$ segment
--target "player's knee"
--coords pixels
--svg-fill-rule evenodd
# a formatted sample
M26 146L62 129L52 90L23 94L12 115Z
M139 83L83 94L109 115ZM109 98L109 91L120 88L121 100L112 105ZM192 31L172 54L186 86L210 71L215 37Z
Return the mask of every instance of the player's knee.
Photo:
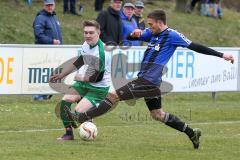
M68 102L74 103L80 100L81 97L77 95L66 95L61 99Z
M150 112L153 119L159 121L163 122L164 121L165 113L162 109L156 109L154 110L153 110Z

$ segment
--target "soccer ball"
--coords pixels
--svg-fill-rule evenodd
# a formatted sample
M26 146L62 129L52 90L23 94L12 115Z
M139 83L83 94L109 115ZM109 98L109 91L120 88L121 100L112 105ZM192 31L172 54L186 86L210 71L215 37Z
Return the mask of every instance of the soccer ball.
M86 122L82 123L78 129L79 134L81 139L88 141L96 139L97 133L98 133L97 128L95 124L91 122Z

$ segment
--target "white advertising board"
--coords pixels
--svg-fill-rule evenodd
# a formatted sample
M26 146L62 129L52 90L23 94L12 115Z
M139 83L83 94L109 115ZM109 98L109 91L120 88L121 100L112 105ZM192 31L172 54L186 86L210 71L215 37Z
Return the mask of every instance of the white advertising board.
M78 56L80 46L54 46L20 45L6 45L4 46L0 45L0 94L50 94L57 93L56 91L52 90L48 83L49 77L57 67L72 58ZM239 69L240 65L239 58L240 60L240 48L214 48L221 52L232 54L235 59L235 63L233 64L217 57L200 54L187 49L178 48L167 64L168 72L163 76L163 80L172 84L173 88L172 92L202 92L225 91L240 91L240 73ZM112 64L112 76L113 80L122 81L118 77L125 76L121 78L129 80L135 78L146 47L132 47L128 49L116 49L112 51L112 56L117 59ZM73 77L75 73L73 73L64 81L70 85L73 81ZM131 67L127 66L131 63Z
M46 93L55 93L49 86L48 82L51 75L57 67L66 61L72 58L73 57L77 56L77 48L26 48L24 49L23 62L23 71L22 88L22 92L26 94L32 94L36 93L36 91L41 94Z
M172 57L167 66L169 71L163 79L164 80L169 82L174 85L173 92L200 92L223 91L237 91L238 80L239 80L238 73L239 61L238 63L239 52L238 50L224 49L216 49L219 51L224 53L228 53L233 55L235 59L235 63L233 64L224 60L224 59L212 56L208 56L184 49L180 49L176 51L174 56Z
M224 60L224 59L213 56L204 55L187 49L178 48L172 57L166 65L168 72L163 76L163 80L172 84L173 88L172 92L201 92L224 91L237 91L238 86L240 77L238 76L239 70L238 71L239 63L239 49L225 48L214 48L221 52L226 53L232 54L235 59L234 65ZM112 64L112 75L113 79L117 80L117 77L125 76L125 79L132 79L137 76L137 72L131 72L130 68L139 68L139 64L143 57L144 52L146 48L144 47L133 47L126 50L117 49L113 51L113 56L116 55L116 63ZM122 54L126 56L125 58L128 64L125 65L125 60L118 54ZM132 67L127 66L131 63L133 63Z

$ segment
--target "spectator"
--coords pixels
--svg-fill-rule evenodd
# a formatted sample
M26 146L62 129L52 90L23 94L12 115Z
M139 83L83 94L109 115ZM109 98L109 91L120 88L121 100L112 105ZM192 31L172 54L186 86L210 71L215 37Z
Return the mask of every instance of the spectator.
M190 4L189 5L188 7L187 5L187 12L190 13L193 11L197 3L201 1L202 0L191 0Z
M27 0L28 5L31 6L32 4L32 0Z
M76 11L76 6L75 8L76 4L76 0L68 0L63 0L64 6L63 4L64 13L70 13L74 15L78 15L78 13ZM69 1L70 1L70 11L69 8Z
M100 37L103 42L107 44L109 44L118 45L121 41L122 30L122 26L121 22L120 13L122 2L122 0L111 0L110 7L109 5L108 9L101 12L99 14L97 18L97 21L100 25L101 29L101 33Z
M58 45L63 43L62 38L61 32L60 25L59 21L57 19L56 14L54 10L55 8L55 4L54 0L44 0L44 6L42 10L38 12L35 19L33 23L34 34L35 38L35 44L51 44ZM36 95L32 98L34 98L34 100L43 100L50 99L51 97L51 95Z
M137 23L139 29L143 30L145 29L145 25L144 18L142 14L144 9L144 3L141 1L136 1L135 4L134 15L132 16L136 19Z
M216 0L217 6L217 12L218 18L222 19L221 18L223 17L222 6L222 1L224 0Z
M140 41L136 40L132 40L130 41L131 43L129 44L129 40L127 40L127 38L130 34L131 33L136 29L138 29L138 26L136 21L134 17L133 19L133 15L135 7L134 4L130 3L126 3L124 4L120 17L121 15L122 25L122 31L123 31L122 33L123 45L130 46L128 45L136 46L140 46Z
M208 16L216 18L222 18L221 0L202 0L200 14L204 16Z
M100 12L98 11L102 11L104 0L95 0L95 11Z
M221 6L222 0L192 0L188 7L187 8L187 12L190 13L194 10L194 8L196 5L196 3L201 2L200 10L200 14L204 16L208 16L218 18L222 18L223 15L222 12Z
M133 17L135 18L139 29L143 30L145 29L145 25L144 18L142 14L144 9L144 3L141 1L136 1L135 4L135 8ZM140 43L141 47L144 43L145 42L141 41Z

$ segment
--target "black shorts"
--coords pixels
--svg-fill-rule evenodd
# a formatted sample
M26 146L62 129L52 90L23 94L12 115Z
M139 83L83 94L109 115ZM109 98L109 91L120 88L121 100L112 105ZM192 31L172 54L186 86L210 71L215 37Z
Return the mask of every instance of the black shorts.
M117 93L121 101L122 100L128 100L133 99L144 98L145 102L148 107L149 110L160 109L161 107L161 94L160 87L159 87L144 79L140 77L128 83L124 86L116 90Z

